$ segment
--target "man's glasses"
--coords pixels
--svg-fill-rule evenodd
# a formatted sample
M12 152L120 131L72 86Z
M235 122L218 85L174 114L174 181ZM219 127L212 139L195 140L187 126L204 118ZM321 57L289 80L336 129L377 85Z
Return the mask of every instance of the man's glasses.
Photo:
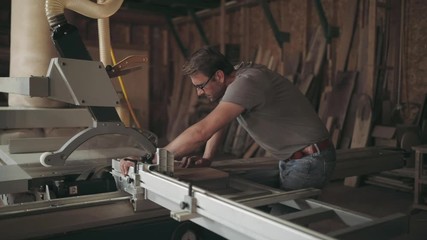
M217 71L215 71L208 79L208 80L201 84L195 85L193 86L197 89L201 89L200 90L204 91L205 86L209 83L209 82L215 75Z

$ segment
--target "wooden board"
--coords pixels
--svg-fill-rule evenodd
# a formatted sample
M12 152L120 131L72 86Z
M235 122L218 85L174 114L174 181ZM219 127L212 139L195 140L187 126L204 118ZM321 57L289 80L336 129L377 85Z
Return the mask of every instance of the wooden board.
M209 168L205 167L207 168L176 168L174 171L174 177L184 181L191 181L193 182L210 180L228 178L229 174L223 171L217 170L218 169Z
M367 50L366 69L366 79L364 79L364 87L363 92L367 94L374 100L375 74L375 67L376 43L377 19L376 21L377 13L377 1L369 1L369 16L367 34L368 32L367 39L367 47L366 52Z
M362 95L359 100L358 107L356 113L356 120L354 128L352 141L351 148L355 148L366 147L369 139L371 126L372 110L372 102L371 98L367 95Z
M310 86L311 85L314 78L314 74L310 73L311 74L304 74L300 75L297 79L297 84L300 91L305 95L308 93Z
M175 168L174 173L174 177L181 181L188 182L194 185L211 191L217 189L223 189L227 188L228 182L229 174L223 171L211 168Z
M170 124L172 124L172 128L169 130L168 135L168 140L170 141L176 137L189 126L188 123L188 119L190 110L194 103L194 99L195 97L197 101L197 96L195 93L190 80L188 79L183 79L183 82L180 84L183 84L183 91L180 103L178 107L178 111L176 117L170 119Z
M349 59L354 61L349 61L348 69L355 70L359 72L358 76L358 80L355 85L353 94L351 98L344 127L342 130L340 148L350 148L351 140L353 135L354 125L356 117L356 112L358 105L359 96L364 93L364 86L366 79L366 67L367 51L366 51L368 43L367 40L367 31L365 15L366 5L366 1L359 1L359 11L358 26L356 30L356 34L354 40L354 44L351 50L352 58Z
M223 151L226 153L231 153L234 140L234 139L238 125L238 124L237 120L233 120L229 125L225 134L224 144L223 147Z
M243 159L247 159L253 156L254 156L255 152L258 150L259 146L256 142L253 142L250 146L246 151L244 155L243 154Z
M370 97L365 94L360 97L358 107L356 113L356 119L354 127L353 136L351 143L351 148L359 148L366 147L369 139L370 131L371 127L372 111L372 101ZM355 187L359 185L361 180L357 175L353 177L349 177L344 180L344 185L349 186Z
M320 25L316 28L316 32L314 38L312 39L309 51L307 54L306 61L311 61L314 63L314 67L313 72L316 77L318 75L324 59L326 50L326 39L323 32L322 28ZM301 71L304 72L304 69Z
M337 149L337 164L332 179L340 179L361 174L367 174L401 168L404 166L402 152L390 150L389 148L373 147L365 147L367 148L351 149ZM211 164L213 168L228 172L232 175L237 175L257 171L278 171L278 160L272 157L254 157L256 158L242 159L232 159L219 161L215 161ZM271 177L278 178L278 175Z
M337 53L336 64L336 71L343 71L347 70L347 66L349 55L350 50L352 43L355 30L357 16L358 6L358 0L349 1L345 2L346 6L345 5L345 10L346 14L345 14L343 26L340 30L340 40Z
M301 77L296 84L300 90L304 95L307 93L313 79L318 75L325 56L326 44L326 40L323 34L321 26L318 26L315 33L310 45L310 49L303 63Z
M343 127L348 107L350 100L355 84L357 76L357 72L338 72L337 77L331 92L328 95L326 106L322 111L323 115L319 116L326 125L327 120L330 116L335 117L336 125L340 131Z

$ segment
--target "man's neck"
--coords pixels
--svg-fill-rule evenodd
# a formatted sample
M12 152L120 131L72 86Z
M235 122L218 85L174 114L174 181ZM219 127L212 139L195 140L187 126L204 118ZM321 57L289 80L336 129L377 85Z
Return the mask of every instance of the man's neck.
M236 76L236 71L233 71L230 75L226 75L225 78L225 82L227 86L230 84L235 80Z

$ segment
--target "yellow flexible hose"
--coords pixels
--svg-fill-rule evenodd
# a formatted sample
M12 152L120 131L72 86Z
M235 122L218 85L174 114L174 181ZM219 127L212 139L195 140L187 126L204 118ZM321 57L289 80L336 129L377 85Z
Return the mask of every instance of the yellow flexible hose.
M130 113L133 120L135 124L138 129L141 129L141 125L136 116L132 106L129 100L128 96L123 80L121 76L118 76L119 83L125 100ZM114 66L116 64L116 60L114 52L112 48L110 48L111 58Z

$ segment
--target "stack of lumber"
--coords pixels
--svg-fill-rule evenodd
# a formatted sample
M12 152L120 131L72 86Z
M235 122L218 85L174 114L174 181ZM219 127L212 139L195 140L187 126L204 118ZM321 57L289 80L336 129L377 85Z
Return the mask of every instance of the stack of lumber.
M404 166L403 152L397 149L377 147L365 147L367 148L349 149L341 149L337 150L337 158L335 170L331 180L344 178L356 175L364 175L377 173L387 171L393 171ZM255 157L248 160L239 158L235 159L230 159L222 161L215 161L212 163L212 167L230 173L230 175L243 175L252 174L258 171L265 172L270 171L277 174L268 174L269 177L278 178L278 160L272 157ZM273 183L274 179L266 180Z
M413 192L414 188L414 172L415 174L414 168L399 168L401 169L396 169L388 171L380 172L381 173L367 175L364 180L364 182L369 184L374 185L385 187L401 191L408 192Z
M391 0L389 8L385 9L380 7L376 1L351 1L347 2L350 15L346 15L340 38L340 43L338 47L335 82L325 92L321 100L324 104L319 108L319 115L330 131L333 141L337 148L360 148L372 145L371 134L374 124L392 124L390 112L390 95L389 88L392 83L398 81L397 75L399 68L399 54L400 44L398 35L400 30L394 25L400 25L400 1ZM356 186L361 182L357 176L345 179L345 186ZM342 107L337 107L336 101L342 102Z

